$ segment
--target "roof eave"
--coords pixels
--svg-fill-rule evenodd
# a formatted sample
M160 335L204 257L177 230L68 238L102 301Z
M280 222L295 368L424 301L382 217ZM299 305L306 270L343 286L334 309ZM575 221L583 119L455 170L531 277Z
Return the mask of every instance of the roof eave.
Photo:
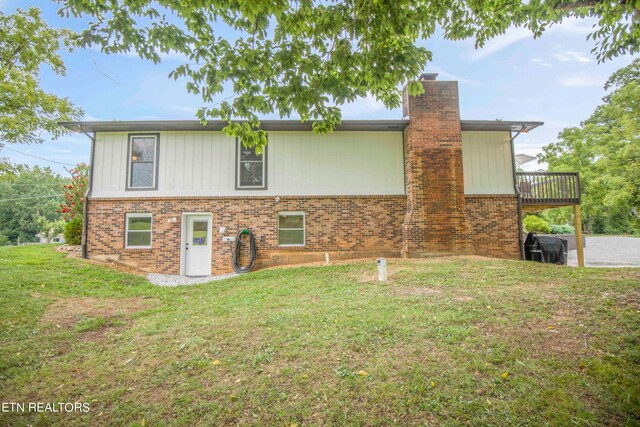
M544 124L544 122L538 121L514 121L492 120L461 120L461 126L462 130L473 131L499 131L528 132Z
M62 122L58 124L76 132L124 132L147 131L218 131L227 126L227 122L221 121L209 121L204 125L198 121L190 120L167 120L163 121L94 121L72 122ZM408 126L409 122L405 120L345 120L340 124L336 126L336 131L402 131ZM261 129L268 131L312 131L312 123L295 120L261 120Z
M160 121L94 121L62 122L58 124L76 132L123 132L162 131L220 131L228 124L223 121L210 121L204 125L198 121L192 120L164 120ZM538 121L471 120L461 120L461 130L466 131L500 131L529 132L545 123ZM341 124L336 126L336 131L403 131L409 124L409 120L344 120ZM262 120L261 129L268 131L312 131L312 122L301 122L297 120Z

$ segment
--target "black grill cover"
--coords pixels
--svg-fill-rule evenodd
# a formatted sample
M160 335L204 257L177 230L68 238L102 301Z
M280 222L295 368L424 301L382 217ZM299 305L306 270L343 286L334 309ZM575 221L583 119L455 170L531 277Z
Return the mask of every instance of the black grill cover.
M566 265L565 248L567 245L567 241L557 237L547 236L537 236L536 238L540 251L541 249L542 262L562 265Z
M528 260L536 261L561 265L566 265L567 263L566 255L568 245L566 240L551 236L537 236L533 233L529 233L525 241L525 258Z

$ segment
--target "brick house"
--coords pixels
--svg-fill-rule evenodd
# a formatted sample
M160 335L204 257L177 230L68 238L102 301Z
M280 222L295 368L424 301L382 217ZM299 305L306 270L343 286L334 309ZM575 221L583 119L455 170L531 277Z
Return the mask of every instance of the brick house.
M385 256L423 257L438 254L470 254L517 259L521 257L520 202L513 152L513 136L536 128L542 122L460 120L457 81L437 81L434 74L424 74L421 79L426 93L416 97L404 96L404 120L344 121L331 135L313 135L310 124L293 121L262 121L270 142L261 156L221 132L224 122L210 122L204 126L196 121L119 121L63 123L67 128L88 134L92 139L91 176L86 208L84 247L87 257L121 262L152 272L198 276L231 272L234 242L229 240L241 229L248 228L256 235L258 267L324 260L326 252L333 259Z

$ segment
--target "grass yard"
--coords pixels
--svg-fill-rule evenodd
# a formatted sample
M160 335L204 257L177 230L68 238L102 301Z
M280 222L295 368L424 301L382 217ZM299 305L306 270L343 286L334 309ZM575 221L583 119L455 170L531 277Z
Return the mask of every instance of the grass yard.
M333 266L267 270L212 284L177 288L160 288L149 285L143 278L68 258L47 245L0 249L0 397L3 402L90 402L89 414L0 414L2 425L213 425L232 424L277 425L502 424L551 425L640 424L640 269L577 269L521 262L478 259L389 260L389 283L377 283L374 261Z

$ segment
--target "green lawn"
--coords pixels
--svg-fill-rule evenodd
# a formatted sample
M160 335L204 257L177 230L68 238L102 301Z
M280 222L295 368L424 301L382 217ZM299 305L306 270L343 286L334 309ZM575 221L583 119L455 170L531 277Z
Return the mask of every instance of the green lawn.
M508 424L551 425L640 424L640 269L578 269L521 262L474 259L389 260L390 282L381 285L375 279L375 262L358 262L347 265L269 270L206 285L164 289L149 285L143 278L66 258L49 245L0 249L0 397L3 402L89 402L92 408L88 414L0 414L1 425L160 425L210 425L233 424L271 425Z

